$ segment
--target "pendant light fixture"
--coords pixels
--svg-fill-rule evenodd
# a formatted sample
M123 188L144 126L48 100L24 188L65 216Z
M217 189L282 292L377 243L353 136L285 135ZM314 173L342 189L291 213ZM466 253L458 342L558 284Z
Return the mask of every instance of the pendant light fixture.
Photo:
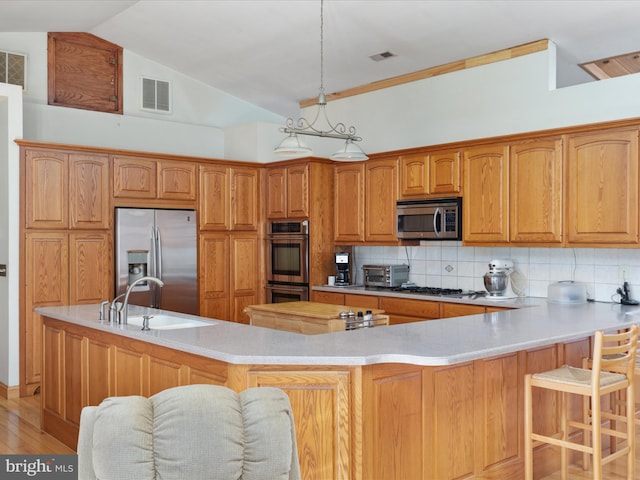
M299 135L305 135L346 140L344 146L332 155L330 159L342 161L361 161L369 158L355 142L362 141L361 137L357 136L355 127L351 126L347 128L343 123L332 124L329 120L326 111L326 100L323 81L324 73L324 0L321 0L320 19L320 84L319 93L316 104L317 108L315 116L310 123L304 116L295 122L291 117L287 119L284 127L279 130L289 135L274 149L275 154L294 156L312 154L312 149L300 140ZM323 122L329 127L323 131L320 126L316 127L316 123L321 116L324 120Z

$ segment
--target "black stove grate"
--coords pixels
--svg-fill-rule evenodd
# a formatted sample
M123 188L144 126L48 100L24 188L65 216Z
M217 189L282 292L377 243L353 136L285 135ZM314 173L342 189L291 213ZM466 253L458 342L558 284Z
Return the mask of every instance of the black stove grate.
M463 293L462 289L456 289L433 287L424 287L414 286L404 287L395 287L391 289L393 291L407 293L412 293L432 295L459 295Z

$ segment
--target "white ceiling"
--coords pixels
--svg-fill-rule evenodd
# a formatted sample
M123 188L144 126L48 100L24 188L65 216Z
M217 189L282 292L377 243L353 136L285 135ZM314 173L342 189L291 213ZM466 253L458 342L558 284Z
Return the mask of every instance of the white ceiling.
M298 101L316 96L320 85L320 0L0 0L0 32L88 31L148 59L153 60L268 110L287 116L298 116ZM326 0L324 10L324 86L327 94L408 73L547 38L558 46L558 87L592 80L577 64L584 62L640 50L640 1L526 0ZM398 56L380 62L371 61L368 56L389 50Z

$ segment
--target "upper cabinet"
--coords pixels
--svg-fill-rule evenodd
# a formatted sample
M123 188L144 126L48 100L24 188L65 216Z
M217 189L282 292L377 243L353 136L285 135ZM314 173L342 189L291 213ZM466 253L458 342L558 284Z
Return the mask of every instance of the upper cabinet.
M25 228L32 229L104 229L110 227L109 177L108 159L106 155L64 152L34 149L23 149L25 192Z
M364 219L365 185L364 178L365 172L364 163L353 163L338 164L335 168L334 187L335 191L334 212L334 229L336 242L355 243L364 241Z
M397 190L397 176L398 166L397 158L372 160L365 163L365 242L397 242L397 221L396 212Z
M506 144L492 145L466 149L464 154L463 238L465 242L477 242L494 243L507 242L509 237L508 222L508 183L509 179L508 148Z
M396 226L397 175L398 167L397 157L371 160L360 163L346 163L335 167L335 204L334 217L336 242L349 243L360 243L364 242L389 244L397 243Z
M196 176L197 164L190 162L163 160L157 160L142 158L115 156L113 160L114 182L114 197L119 198L142 199L157 199L195 202L197 193L196 186Z
M257 168L236 166L228 167L222 165L209 164L200 166L199 226L201 230L240 230L253 231L257 230L259 213L258 204L258 194L259 172Z
M563 241L563 143L561 137L538 139L510 145L510 180L509 199L510 241L516 243L541 243L558 244Z
M459 194L461 190L460 177L460 152L456 150L448 150L428 153L423 152L399 156L400 181L399 198L403 199L422 198L432 196L452 195Z
M267 189L267 217L271 219L298 218L304 219L309 217L309 164L298 164L284 167L280 166L278 167L268 168L266 175Z
M569 245L581 245L585 244L606 246L638 244L638 128L611 130L587 134L572 135L568 137L567 194L567 241Z

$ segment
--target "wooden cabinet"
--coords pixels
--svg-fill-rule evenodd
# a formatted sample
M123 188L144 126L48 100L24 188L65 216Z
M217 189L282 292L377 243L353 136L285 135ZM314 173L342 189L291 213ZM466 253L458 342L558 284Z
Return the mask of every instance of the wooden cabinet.
M196 171L197 165L191 162L164 160L118 156L114 156L113 160L114 190L114 198L145 199L156 199L195 202L197 193Z
M268 168L266 175L267 183L267 218L296 218L305 219L309 217L309 164L300 164L283 167Z
M201 315L222 320L229 320L249 324L249 317L243 312L246 306L260 303L259 261L260 253L257 234L249 233L226 234L206 233L200 235L199 248L200 308Z
M392 159L384 159L370 160L362 164L348 164L336 166L335 171L335 241L343 243L374 243L397 244L396 225L397 175L397 157Z
M335 241L349 244L353 243L364 242L365 208L365 174L364 163L348 163L335 166L335 178L334 182L335 194L334 209Z
M423 198L438 195L459 194L461 190L460 181L460 152L456 150L451 151L421 152L399 156L400 174L400 190L398 195L399 199Z
M590 134L572 135L568 137L567 162L567 244L575 246L585 245L604 246L638 244L638 128L632 129L603 131Z
M228 167L221 165L208 164L200 165L199 174L200 193L199 198L199 230L242 230L253 231L257 230L259 217L258 196L259 171L255 167Z
M397 158L367 161L365 167L365 242L397 242L397 219L396 212L397 190Z
M20 269L22 278L20 304L20 395L33 394L39 386L42 364L41 358L42 332L41 317L33 312L34 308L42 306L97 303L110 297L112 291L111 220L110 181L108 155L31 147L21 147L21 201L22 205L21 232L21 248L24 253L21 257Z
M274 387L282 389L290 398L296 429L296 436L299 461L304 479L317 480L351 478L352 459L351 402L351 376L349 371L312 371L291 368L284 371L276 370L250 370L247 374L247 387Z
M404 298L384 297L379 297L379 306L389 317L389 321L390 325L414 322L440 318L440 303L433 301L408 299Z
M443 302L440 306L440 318L446 318L455 317L485 313L486 309L484 306L479 305L475 305L456 303L449 303Z
M43 306L56 306L74 304L94 304L112 297L112 267L110 234L102 232L46 233L32 232L25 235L25 260L24 268L25 300L22 318L25 326L21 330L25 333L21 337L22 367L25 392L33 393L40 381L41 365L42 326L40 315L36 314L32 309Z
M510 241L514 243L538 243L558 244L563 241L563 142L561 138L538 139L510 145L510 184L509 197Z
M109 180L108 159L106 155L74 153L33 149L23 149L25 184L24 196L25 200L25 229L94 229L109 228L110 224Z
M464 242L498 243L507 242L509 238L508 209L508 184L509 180L508 147L505 143L468 149L463 152L464 166L463 229L463 238Z

